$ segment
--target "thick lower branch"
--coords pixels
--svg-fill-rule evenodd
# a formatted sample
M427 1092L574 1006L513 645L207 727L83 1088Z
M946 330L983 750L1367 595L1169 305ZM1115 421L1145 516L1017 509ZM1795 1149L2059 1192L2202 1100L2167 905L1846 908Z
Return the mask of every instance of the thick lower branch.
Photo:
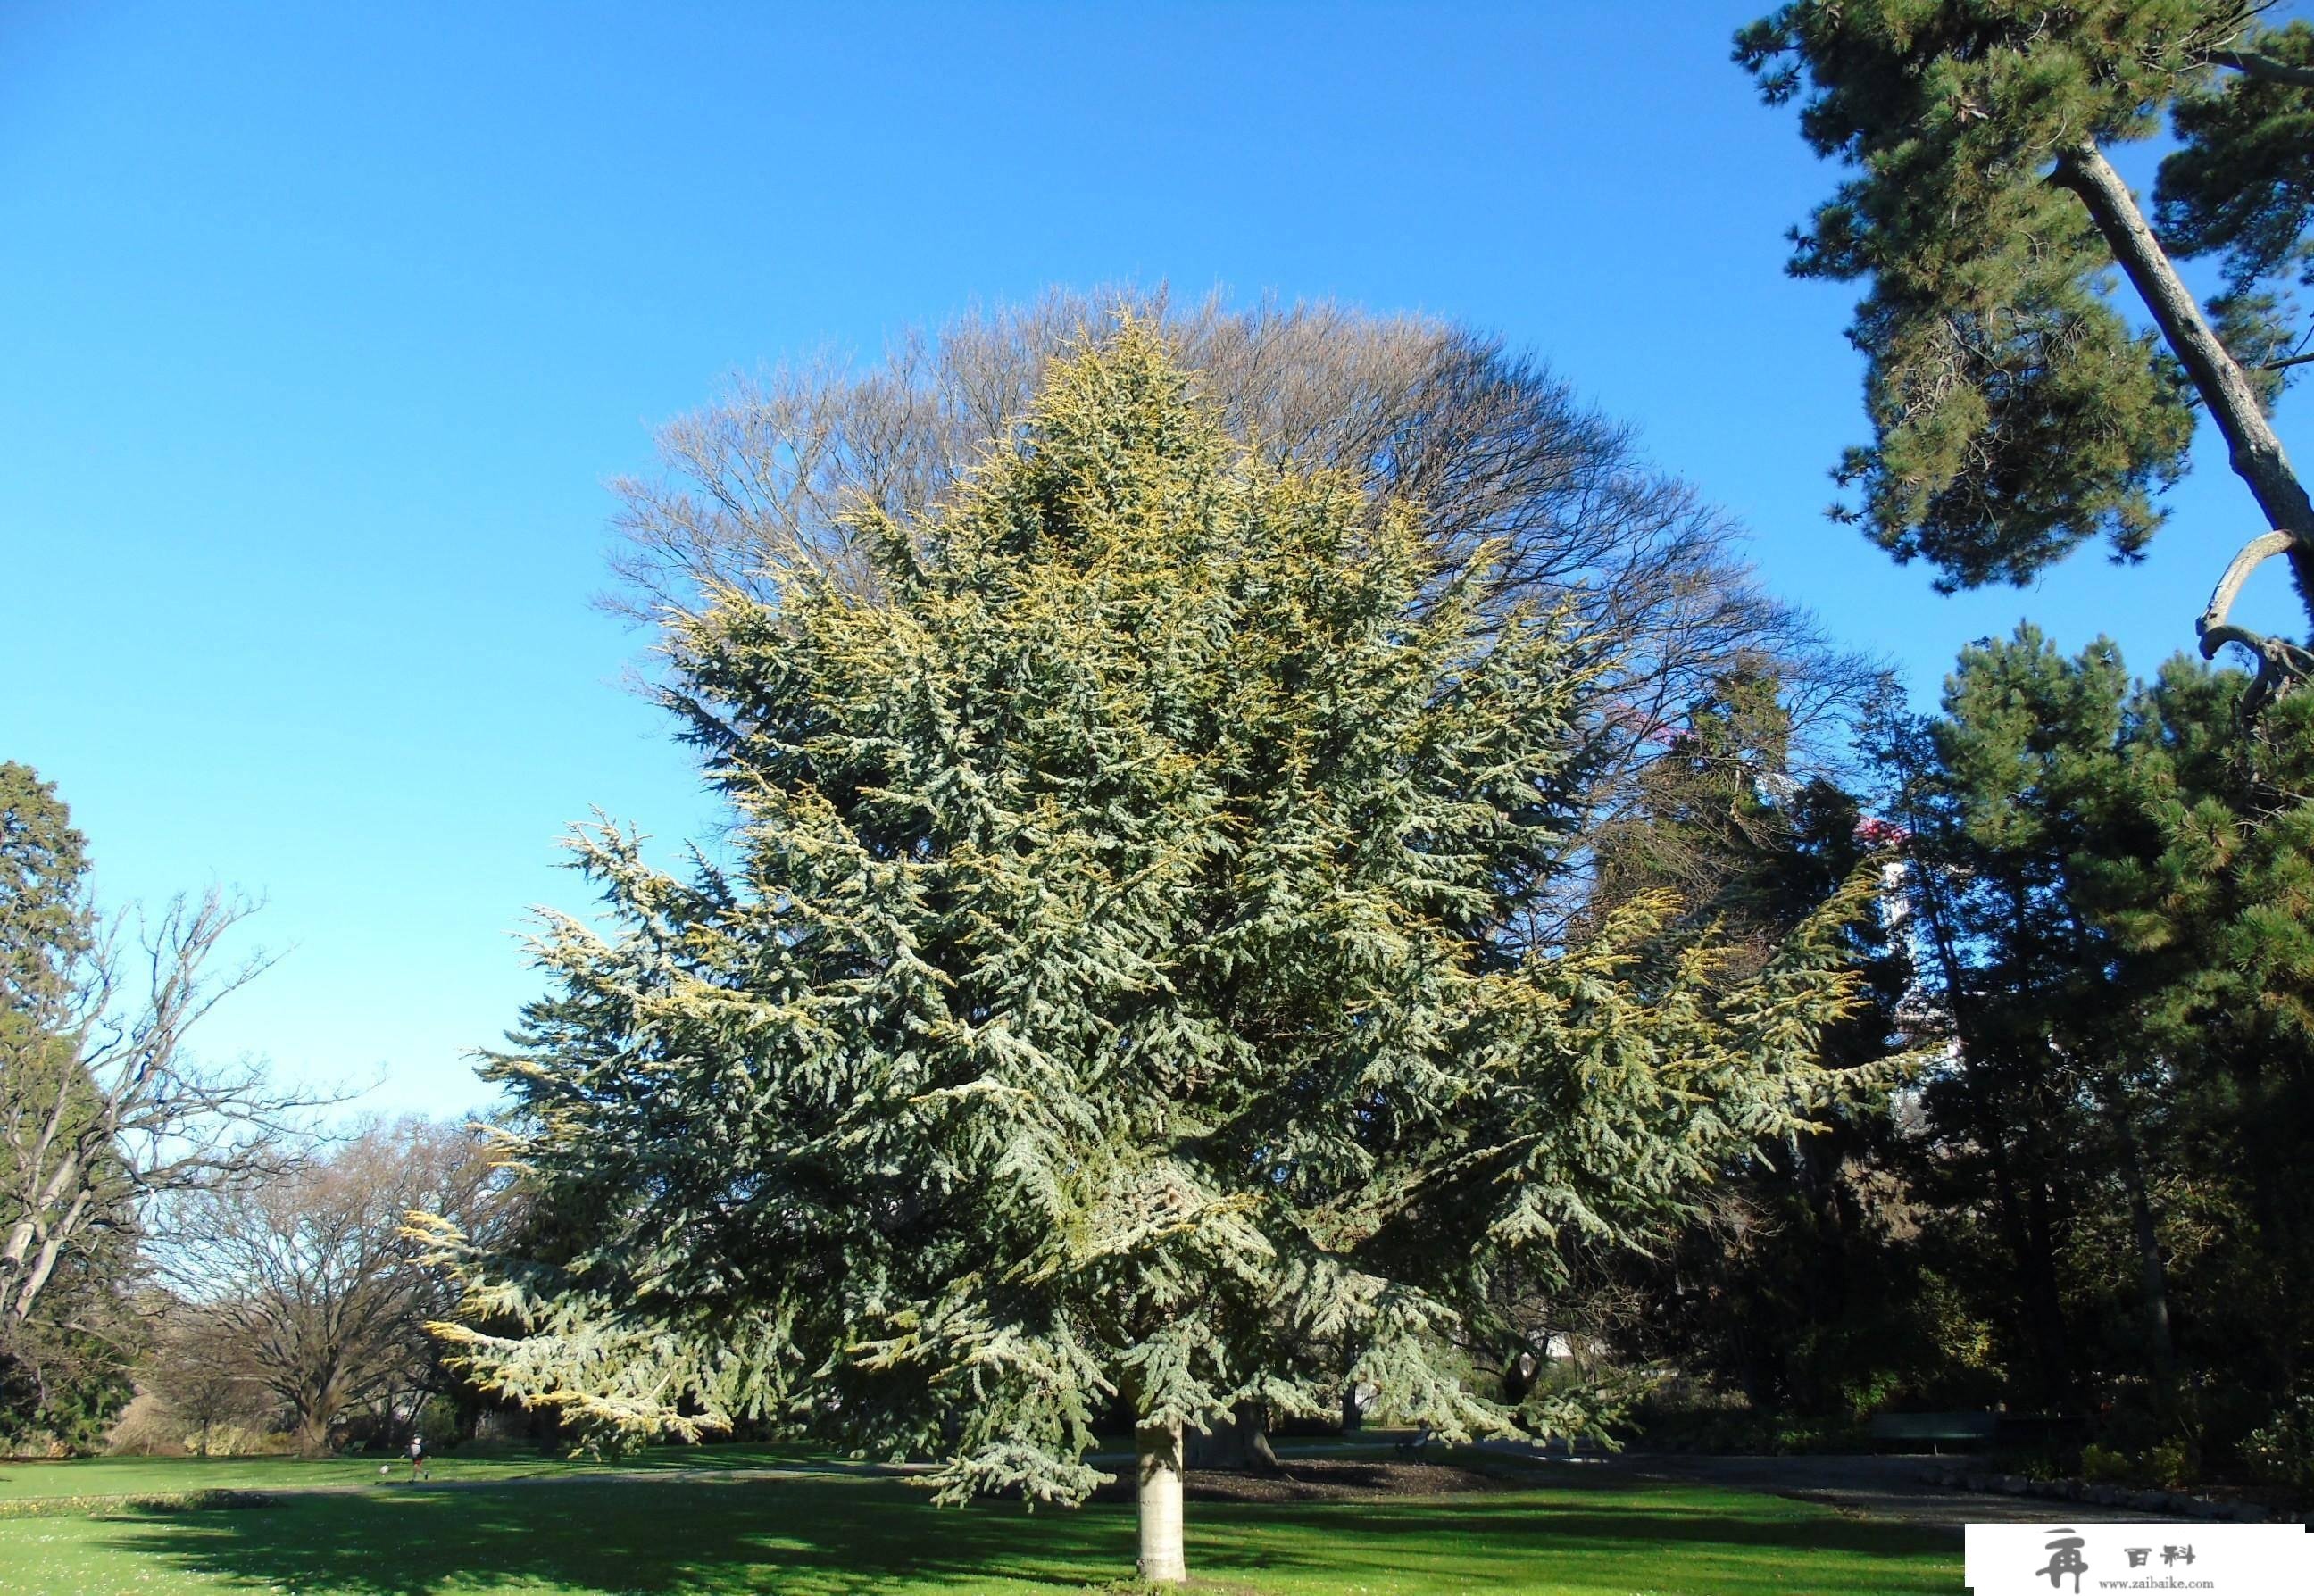
M2093 144L2083 144L2060 154L2053 181L2079 196L2198 392L2229 445L2231 467L2249 487L2272 528L2314 534L2314 507L2257 399L2247 375L2211 328L2120 176ZM2310 621L2314 622L2314 543L2301 542L2290 554L2292 577Z
M2302 87L2314 87L2314 69L2292 64L2259 51L2222 50L2215 53L2209 58L2213 65L2239 71L2252 78Z

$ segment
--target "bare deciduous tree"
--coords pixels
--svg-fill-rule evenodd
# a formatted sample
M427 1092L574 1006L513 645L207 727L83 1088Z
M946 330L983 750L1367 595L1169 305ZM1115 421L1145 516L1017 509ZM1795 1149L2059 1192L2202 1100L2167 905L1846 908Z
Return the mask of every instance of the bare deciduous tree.
M414 1214L440 1215L467 1232L494 1235L507 1201L486 1139L470 1128L412 1119L371 1127L278 1179L191 1194L179 1207L172 1239L158 1250L161 1269L174 1289L231 1329L251 1376L274 1397L295 1425L301 1451L326 1450L333 1424L358 1406L404 1408L439 1382L439 1358L425 1325L449 1313L458 1293L442 1273L423 1262L425 1248L406 1229Z
M151 923L98 925L59 970L60 979L25 986L23 1022L0 1032L0 1212L8 1226L0 1247L0 1338L22 1331L66 1259L97 1249L137 1224L152 1199L278 1174L300 1114L322 1099L273 1089L258 1063L215 1064L196 1059L185 1045L189 1032L218 1001L259 974L267 962L258 957L220 974L214 966L219 947L251 907L213 890L196 902L177 898Z
M198 1456L208 1457L214 1431L221 1425L261 1424L278 1406L254 1371L240 1331L231 1318L209 1304L168 1299L152 1329L150 1349L139 1373L139 1385L177 1424L196 1433L193 1449Z

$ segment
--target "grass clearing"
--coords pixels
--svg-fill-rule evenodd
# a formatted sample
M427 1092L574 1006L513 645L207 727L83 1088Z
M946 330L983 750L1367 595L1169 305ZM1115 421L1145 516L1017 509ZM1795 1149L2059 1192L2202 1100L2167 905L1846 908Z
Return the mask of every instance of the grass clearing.
M897 1480L856 1477L746 1478L733 1470L792 1459L776 1449L716 1449L703 1468L693 1448L660 1461L665 1478L612 1478L585 1466L445 1488L406 1486L371 1488L314 1492L232 1512L112 1512L0 1522L0 1592L11 1596L172 1596L191 1592L346 1592L349 1596L603 1596L643 1592L717 1596L769 1591L808 1596L1070 1592L1114 1580L1131 1568L1135 1521L1126 1505L1029 1512L1013 1503L942 1511ZM1798 1596L1950 1592L1960 1588L1959 1549L1947 1536L1855 1521L1798 1502L1702 1488L1573 1480L1497 1495L1288 1504L1191 1503L1188 1550L1197 1589L1234 1596L1434 1596L1469 1592L1535 1592L1541 1596ZM278 1487L300 1467L311 1484L337 1485L339 1464L283 1465Z

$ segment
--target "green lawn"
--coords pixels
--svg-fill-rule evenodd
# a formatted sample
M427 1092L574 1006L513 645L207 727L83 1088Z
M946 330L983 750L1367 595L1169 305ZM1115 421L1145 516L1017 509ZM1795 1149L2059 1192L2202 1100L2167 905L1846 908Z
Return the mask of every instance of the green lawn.
M205 1464L111 1460L0 1468L0 1491L67 1485L71 1495L188 1489L187 1477L241 1488L364 1483L368 1488L282 1497L274 1506L196 1512L112 1512L0 1521L0 1592L12 1596L151 1596L243 1591L395 1596L466 1592L502 1596L626 1592L782 1593L1064 1592L1107 1582L1130 1569L1134 1520L1123 1505L1029 1513L1009 1503L946 1511L889 1478L745 1479L731 1472L795 1457L771 1448L717 1448L650 1456L666 1478L612 1479L561 1461L446 1462L442 1477L523 1473L539 1483L377 1486L375 1463L224 1460ZM1190 1504L1192 1571L1214 1592L1434 1596L1463 1592L1703 1596L1945 1592L1960 1589L1959 1548L1947 1537L1867 1524L1783 1499L1699 1489L1568 1481L1496 1495L1281 1506Z

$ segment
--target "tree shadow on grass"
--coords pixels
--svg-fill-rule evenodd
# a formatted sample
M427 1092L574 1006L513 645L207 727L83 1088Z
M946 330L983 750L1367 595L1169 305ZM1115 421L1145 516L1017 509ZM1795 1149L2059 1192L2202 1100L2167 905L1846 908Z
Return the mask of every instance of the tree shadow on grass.
M349 1596L417 1596L446 1590L541 1589L587 1593L666 1592L710 1596L770 1590L815 1596L919 1592L1074 1590L1129 1574L1135 1548L1131 1509L1107 1505L1031 1513L1007 1503L943 1511L897 1482L867 1479L587 1480L584 1477L522 1486L304 1496L270 1508L119 1521L107 1549L208 1579ZM1294 1589L1660 1590L1695 1593L1948 1590L1957 1572L1945 1540L1917 1530L1859 1522L1778 1500L1685 1489L1639 1487L1616 1491L1559 1488L1428 1500L1196 1506L1191 1514L1189 1556L1195 1573L1226 1586L1262 1588L1271 1574Z
M788 1591L843 1596L869 1591L941 1590L966 1575L1069 1589L1130 1569L1131 1518L1112 1510L1029 1514L998 1503L941 1512L920 1492L892 1481L867 1479L594 1479L579 1475L542 1484L282 1497L273 1508L121 1520L108 1548L202 1576L286 1590L365 1596L415 1596L437 1591L520 1587L585 1592Z

